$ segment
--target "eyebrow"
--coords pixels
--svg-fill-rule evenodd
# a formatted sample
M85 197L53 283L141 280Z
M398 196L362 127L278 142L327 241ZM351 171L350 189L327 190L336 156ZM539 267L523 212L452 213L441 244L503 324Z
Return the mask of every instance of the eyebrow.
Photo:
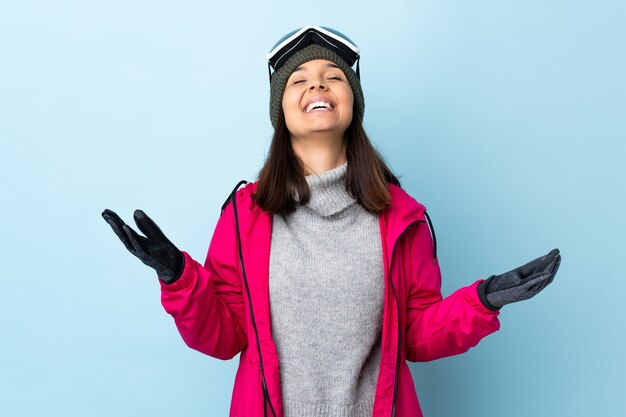
M332 68L336 68L340 69L340 67L335 64L331 62L328 62L326 65L326 67ZM301 65L292 72L294 72L299 71L304 69Z

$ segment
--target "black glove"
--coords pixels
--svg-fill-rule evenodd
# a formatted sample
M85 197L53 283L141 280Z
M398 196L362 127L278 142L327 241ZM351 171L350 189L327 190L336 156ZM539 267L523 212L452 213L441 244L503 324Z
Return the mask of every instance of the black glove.
M531 298L552 282L561 262L561 258L559 249L553 249L546 255L537 258L513 270L500 275L493 275L479 284L477 289L480 300L488 309L496 311L500 309L503 305Z
M175 282L180 276L184 268L184 255L163 233L159 227L141 210L135 210L134 215L135 222L139 228L147 237L141 236L130 227L124 223L116 213L106 208L102 213L102 216L130 252L137 257L145 264L155 269L160 280L167 284Z

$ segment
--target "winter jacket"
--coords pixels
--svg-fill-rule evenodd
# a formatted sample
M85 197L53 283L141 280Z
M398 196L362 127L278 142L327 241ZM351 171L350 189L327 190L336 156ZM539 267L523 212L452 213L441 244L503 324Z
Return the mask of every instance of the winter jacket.
M181 277L171 285L161 284L161 301L166 311L171 314L184 341L190 347L215 358L227 360L241 353L235 378L229 417L283 417L279 363L270 327L269 284L269 263L272 216L260 208L252 197L258 185L255 181L238 190L239 184L224 204L212 237L204 265L199 264L184 250L185 264ZM372 417L409 417L422 416L409 367L406 361L429 361L465 352L487 335L499 329L498 312L487 309L478 298L476 287L482 279L462 288L443 299L441 293L441 273L436 254L436 241L425 207L398 186L388 184L392 204L379 215L385 269L384 301L380 366ZM239 254L238 237L242 244Z

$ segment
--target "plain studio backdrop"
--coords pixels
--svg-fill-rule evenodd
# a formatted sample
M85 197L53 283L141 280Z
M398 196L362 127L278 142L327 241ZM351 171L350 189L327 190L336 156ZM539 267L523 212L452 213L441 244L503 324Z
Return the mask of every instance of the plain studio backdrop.
M309 24L329 26L345 33L361 47L366 130L410 194L427 207L436 232L445 296L479 278L508 271L558 246L563 260L555 281L535 298L502 308L501 329L464 355L410 365L426 417L625 416L624 375L625 214L626 10L622 1L483 1L285 2L48 1L4 0L0 5L0 153L1 194L0 413L4 416L227 416L238 357L222 362L187 348L162 306L156 273L130 254L99 215L107 207L131 224L133 209L144 209L175 244L202 263L222 204L239 179L253 181L267 153L272 133L268 110L269 86L265 53L287 31Z

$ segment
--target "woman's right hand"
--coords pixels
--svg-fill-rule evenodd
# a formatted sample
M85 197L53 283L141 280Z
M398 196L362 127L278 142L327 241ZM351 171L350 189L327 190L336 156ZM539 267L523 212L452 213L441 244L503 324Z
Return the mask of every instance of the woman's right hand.
M129 226L124 223L116 213L106 208L102 213L102 217L112 228L115 233L130 252L141 260L145 264L155 269L160 280L167 284L175 282L181 275L184 268L184 255L163 233L159 227L141 210L135 210L134 215L135 222L139 228L146 236L146 237L140 235Z

